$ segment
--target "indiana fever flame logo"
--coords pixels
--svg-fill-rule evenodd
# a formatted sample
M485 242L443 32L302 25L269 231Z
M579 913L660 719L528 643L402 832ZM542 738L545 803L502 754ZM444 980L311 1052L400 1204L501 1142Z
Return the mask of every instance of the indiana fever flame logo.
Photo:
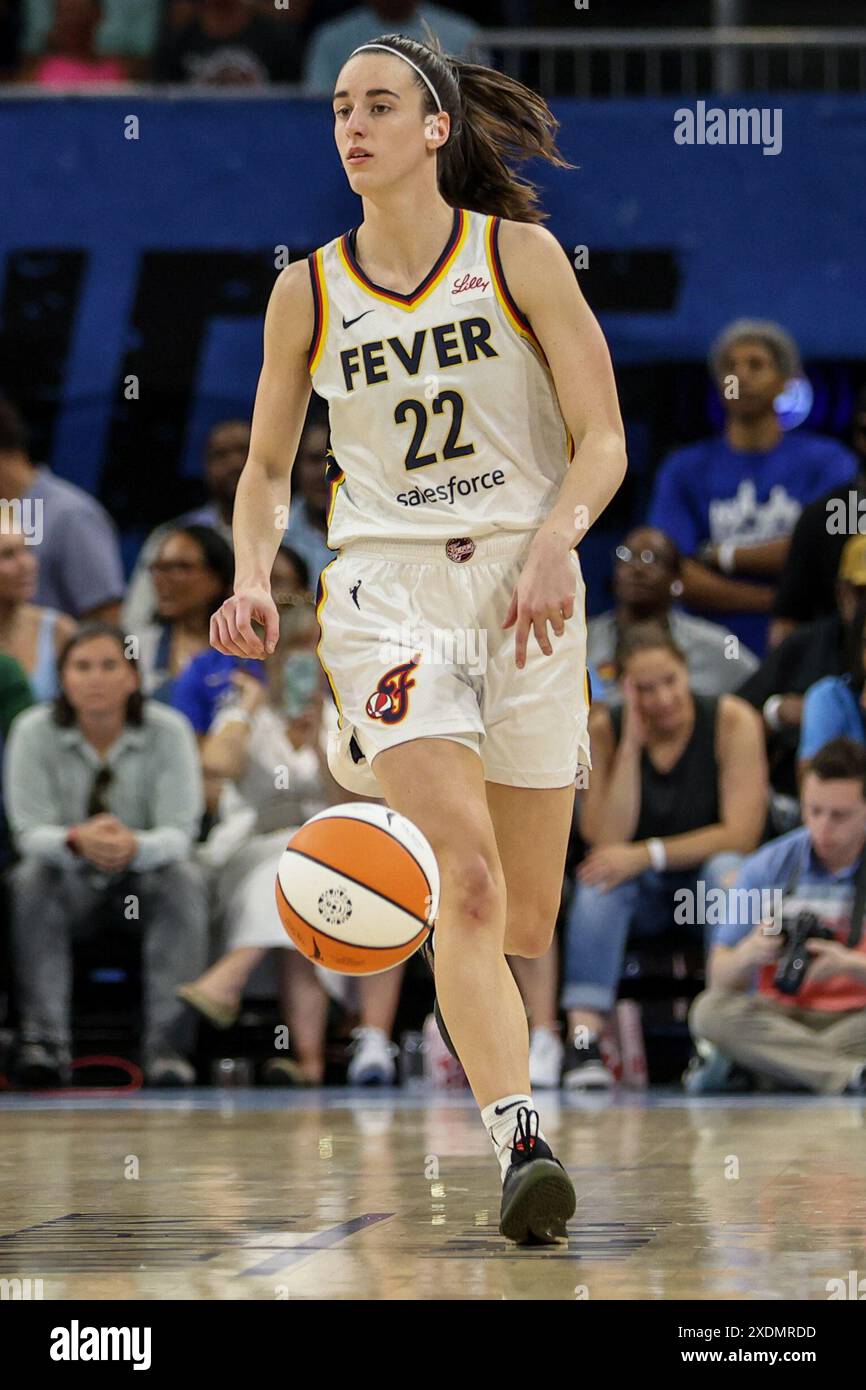
M390 668L380 679L374 692L369 698L366 705L366 712L370 718L382 720L386 724L391 725L402 721L408 711L408 692L416 684L410 675L417 668L420 658L420 653L408 661Z

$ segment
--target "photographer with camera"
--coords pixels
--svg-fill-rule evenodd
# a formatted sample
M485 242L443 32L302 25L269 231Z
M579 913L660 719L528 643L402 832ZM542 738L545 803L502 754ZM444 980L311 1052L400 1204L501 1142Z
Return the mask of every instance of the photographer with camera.
M784 1084L826 1094L866 1094L866 935L863 931L866 880L866 748L850 738L836 738L820 749L806 770L801 787L802 826L763 846L743 863L735 887L727 892L722 923L717 927L709 963L709 988L693 1002L689 1020L693 1038L710 1042L735 1064ZM761 921L742 922L741 904L761 902ZM781 899L781 913L765 911L770 896Z

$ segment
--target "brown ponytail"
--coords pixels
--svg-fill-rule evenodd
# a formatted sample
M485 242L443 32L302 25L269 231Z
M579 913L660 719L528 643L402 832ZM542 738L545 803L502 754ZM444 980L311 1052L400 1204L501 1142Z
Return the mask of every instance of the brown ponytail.
M427 45L400 34L388 34L368 42L386 45L408 56L429 78L451 120L451 133L438 158L438 188L449 205L521 222L539 223L547 219L534 184L516 174L513 166L537 155L559 168L572 168L555 145L555 132L560 125L543 99L524 84L493 69L445 54L429 27ZM412 75L424 98L422 115L434 114L437 104L425 83L416 72Z

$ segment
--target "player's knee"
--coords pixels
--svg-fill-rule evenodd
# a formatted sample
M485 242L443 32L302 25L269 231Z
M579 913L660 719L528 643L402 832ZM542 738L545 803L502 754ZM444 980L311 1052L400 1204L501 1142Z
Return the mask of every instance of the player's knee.
M495 868L481 851L470 850L439 857L443 881L443 900L447 896L450 911L462 922L482 927L492 924L504 907L504 887Z
M529 901L513 900L509 897L505 944L505 954L528 958L539 958L546 954L551 945L560 903L559 894L549 895L546 900L540 895Z

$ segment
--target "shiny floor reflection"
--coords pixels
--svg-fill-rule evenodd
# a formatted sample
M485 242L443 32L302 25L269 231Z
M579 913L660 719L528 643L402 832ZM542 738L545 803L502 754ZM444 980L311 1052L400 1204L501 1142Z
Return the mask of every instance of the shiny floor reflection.
M496 1166L474 1105L466 1093L203 1091L150 1093L125 1099L0 1096L0 1279L41 1279L45 1299L600 1299L619 1298L826 1299L828 1280L866 1274L866 1106L857 1100L768 1097L692 1100L674 1092L585 1099L540 1094L542 1124L578 1188L578 1205L567 1242L547 1251L508 1247L497 1234L499 1188Z

